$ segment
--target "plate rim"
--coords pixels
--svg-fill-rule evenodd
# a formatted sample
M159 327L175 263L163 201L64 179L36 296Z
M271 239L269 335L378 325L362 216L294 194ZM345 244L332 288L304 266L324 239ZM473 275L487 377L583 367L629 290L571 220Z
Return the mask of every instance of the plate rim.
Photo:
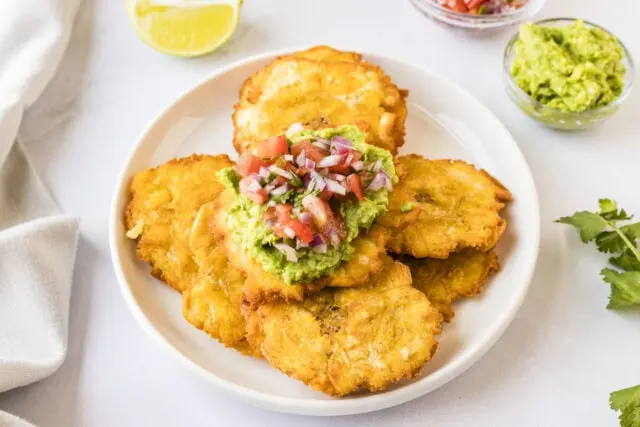
M507 128L493 112L469 92L449 79L416 63L383 52L377 53L373 51L332 44L335 48L355 51L367 58L384 58L405 67L414 68L457 89L478 108L484 110L493 121L513 143L513 147L524 167L521 177L526 177L525 183L533 197L532 212L536 220L530 227L534 244L531 255L531 262L527 265L523 277L524 284L512 306L498 317L495 328L482 340L470 349L467 356L454 362L445 369L433 372L429 376L410 384L385 393L372 394L350 399L313 400L279 396L251 389L220 377L193 361L165 339L138 305L125 276L118 247L118 222L123 220L119 200L123 191L127 191L130 178L128 172L131 163L146 136L181 102L191 94L218 77L249 64L279 57L312 47L308 45L273 50L244 57L216 69L195 84L185 90L166 106L144 127L131 147L118 174L111 201L109 224L109 243L111 260L121 293L131 313L143 330L149 335L176 360L190 371L222 390L258 407L279 412L304 415L325 416L350 415L376 411L399 405L430 393L461 375L486 355L509 327L522 305L530 287L537 264L540 246L540 218L539 197L530 167L519 146ZM422 381L430 377L428 384Z

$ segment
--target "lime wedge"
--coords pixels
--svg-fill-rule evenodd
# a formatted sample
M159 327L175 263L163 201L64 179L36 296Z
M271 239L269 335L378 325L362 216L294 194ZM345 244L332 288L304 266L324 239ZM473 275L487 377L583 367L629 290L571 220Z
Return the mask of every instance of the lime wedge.
M214 3L210 1L178 0L127 0L127 12L132 24L140 38L153 48L164 53L177 56L190 57L202 55L212 52L229 40L236 30L239 19L239 11L241 0L218 1Z

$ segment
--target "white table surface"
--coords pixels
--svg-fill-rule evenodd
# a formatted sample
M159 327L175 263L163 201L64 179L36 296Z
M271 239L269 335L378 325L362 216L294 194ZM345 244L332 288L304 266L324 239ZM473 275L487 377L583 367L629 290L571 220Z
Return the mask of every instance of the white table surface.
M512 30L480 39L468 38L439 27L424 18L405 0L246 0L241 25L231 42L213 56L192 60L172 58L152 51L136 37L127 20L122 0L86 1L79 14L73 39L56 79L28 115L22 133L33 162L65 211L81 217L82 225L71 310L68 359L57 373L40 383L0 395L0 408L43 426L172 426L195 425L238 426L464 426L615 426L617 421L607 402L609 391L640 383L640 313L622 313L605 310L609 288L598 277L605 258L579 242L574 231L552 222L556 217L584 208L594 208L598 197L614 197L626 208L640 214L638 187L640 176L640 88L635 90L622 112L601 127L581 134L557 133L536 125L516 109L504 94L501 76L502 52ZM121 164L143 127L173 99L220 66L252 54L280 48L320 43L341 45L390 54L423 65L454 80L495 112L511 131L530 164L540 195L542 219L541 255L532 287L516 319L498 344L468 372L437 391L402 406L371 414L330 419L285 415L257 409L226 396L181 367L139 328L123 302L111 265L107 240L107 220L112 192ZM610 2L591 0L550 0L540 16L578 16L598 22L616 33L640 61L639 3L634 0Z

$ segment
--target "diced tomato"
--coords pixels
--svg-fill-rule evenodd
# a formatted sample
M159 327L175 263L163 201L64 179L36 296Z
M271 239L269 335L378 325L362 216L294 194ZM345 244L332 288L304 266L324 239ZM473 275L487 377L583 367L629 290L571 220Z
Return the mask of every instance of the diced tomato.
M345 160L349 159L351 160L347 163L350 165L362 159L362 155L360 152L356 150L353 150L349 152L350 153L346 156Z
M312 142L308 140L305 140L291 146L291 150L292 154L297 158L303 150L305 153L305 157L315 162L317 162L328 155L328 153L320 148L312 144Z
M253 149L253 154L260 158L275 158L281 155L289 153L289 148L287 140L283 134L279 136L275 136L261 142Z
M268 199L268 194L265 189L260 189L255 192L249 190L249 187L253 181L256 180L252 177L248 176L243 178L240 182L240 190L242 194L246 197L259 205L263 205Z
M274 178L274 180L270 183L273 185L280 186L287 182L285 178L279 175Z
M275 210L277 221L283 221L289 218L293 209L293 205L289 204L279 204L275 206Z
M284 226L291 228L296 236L301 242L306 244L310 243L313 239L313 232L312 228L308 225L303 223L297 219L291 219L289 223Z
M317 196L321 199L325 201L329 201L334 195L335 194L327 190L324 190Z
M359 176L355 173L348 176L346 180L346 184L348 191L353 192L356 197L360 200L364 200L364 193L362 183Z
M448 0L447 5L449 8L455 11L464 13L468 11L468 8L465 3L464 0Z
M266 167L267 165L264 161L248 152L244 152L240 157L236 166L236 170L238 174L242 177L248 176L252 174L256 174L262 166Z
M338 165L331 167L329 167L329 171L333 173L339 173L337 174L347 175L353 171L351 165L355 162L360 161L362 157L361 153L355 150L351 150L349 153L344 155L344 161Z
M326 225L329 220L329 218L332 214L331 209L327 202L323 200L318 197L312 196L306 196L302 201L303 206L310 214L315 225L320 229L321 229Z
M289 204L279 204L274 207L268 209L264 216L265 221L273 221L272 229L278 238L290 238L285 229L289 228L302 243L310 243L313 239L313 229L308 225L303 223L299 220L291 217L293 206Z
M465 4L468 9L474 9L478 7L487 1L488 0L465 0Z
M344 175L348 175L352 170L351 166L343 164L338 165L334 166L328 168L329 172Z

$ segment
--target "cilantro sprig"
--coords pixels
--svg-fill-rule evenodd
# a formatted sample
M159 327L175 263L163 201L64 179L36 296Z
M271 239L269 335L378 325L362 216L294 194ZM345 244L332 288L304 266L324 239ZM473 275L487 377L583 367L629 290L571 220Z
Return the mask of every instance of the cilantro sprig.
M594 241L598 251L611 254L609 261L617 270L608 267L600 270L604 281L611 285L611 291L608 308L617 309L640 304L640 252L636 241L640 236L640 222L621 224L634 218L623 209L618 209L616 202L608 199L600 199L600 211L596 213L587 211L576 212L573 216L559 218L556 222L572 225L579 230L582 241L586 243Z
M596 213L587 211L580 211L569 217L559 218L556 222L572 225L579 230L581 239L584 243L595 242L597 249L601 252L611 254L609 261L614 268L605 267L601 271L602 279L612 287L607 308L612 309L618 309L636 305L640 305L640 252L637 241L640 237L640 222L629 223L634 218L623 209L618 209L617 202L607 199L600 199L599 203L600 211ZM616 391L610 394L610 407L614 410L620 412L619 419L621 427L640 427L640 385Z

